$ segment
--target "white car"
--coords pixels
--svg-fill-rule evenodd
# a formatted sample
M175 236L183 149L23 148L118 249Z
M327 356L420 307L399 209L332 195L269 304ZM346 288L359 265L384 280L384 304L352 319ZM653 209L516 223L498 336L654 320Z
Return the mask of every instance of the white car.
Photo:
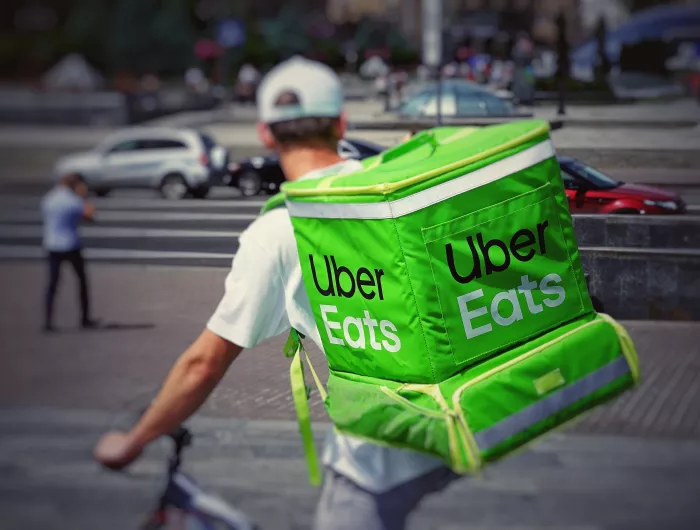
M205 198L213 182L228 170L228 153L209 136L190 129L134 127L111 135L90 151L68 155L57 162L54 170L56 174L76 173L84 178L90 190L100 196L104 196L114 189L138 188L159 190L164 197L170 199L181 199L189 195L198 198Z

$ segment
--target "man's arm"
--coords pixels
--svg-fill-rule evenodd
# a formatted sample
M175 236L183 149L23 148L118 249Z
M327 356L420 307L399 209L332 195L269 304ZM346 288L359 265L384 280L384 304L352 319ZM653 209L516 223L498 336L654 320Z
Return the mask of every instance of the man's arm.
M124 467L137 458L148 444L157 438L173 431L199 409L223 377L228 368L243 349L206 329L199 337L180 357L171 370L158 394L147 411L133 429L127 433L113 432L103 436L95 449L95 457L105 466L116 469Z

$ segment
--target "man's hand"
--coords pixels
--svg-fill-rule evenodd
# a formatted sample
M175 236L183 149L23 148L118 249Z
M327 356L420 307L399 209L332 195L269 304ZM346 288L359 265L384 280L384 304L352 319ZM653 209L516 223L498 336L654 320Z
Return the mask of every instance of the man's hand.
M95 214L96 210L95 206L90 202L86 200L84 203L82 215L84 220L89 221L94 221Z
M117 470L122 469L130 464L141 455L143 448L134 442L128 433L114 431L108 433L101 437L94 450L94 456L96 460L106 467L112 469Z

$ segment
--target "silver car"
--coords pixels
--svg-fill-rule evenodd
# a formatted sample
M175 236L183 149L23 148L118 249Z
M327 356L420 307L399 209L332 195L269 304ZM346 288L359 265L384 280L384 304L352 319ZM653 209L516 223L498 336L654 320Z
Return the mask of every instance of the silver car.
M483 86L473 82L461 79L444 79L440 87L441 95L440 113L445 117L521 117L510 102L504 100ZM425 84L420 84L412 89L408 89L409 95L397 111L400 118L432 118L437 115L438 87L436 81Z
M59 174L76 173L83 177L92 191L102 197L114 189L139 188L159 190L164 197L170 199L181 199L188 195L198 198L205 198L213 182L226 171L228 163L228 152L207 135L191 129L134 127L112 134L91 151L68 155L57 162L55 172Z

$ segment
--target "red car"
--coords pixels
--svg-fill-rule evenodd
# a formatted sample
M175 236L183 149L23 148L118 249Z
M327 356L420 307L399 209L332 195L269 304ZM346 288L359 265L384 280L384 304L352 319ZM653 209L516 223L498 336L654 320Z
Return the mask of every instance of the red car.
M676 194L662 189L644 185L630 184L618 181L588 165L570 157L558 156L561 172L569 202L571 214L642 214L653 215L680 214L686 212L686 206L680 197Z

